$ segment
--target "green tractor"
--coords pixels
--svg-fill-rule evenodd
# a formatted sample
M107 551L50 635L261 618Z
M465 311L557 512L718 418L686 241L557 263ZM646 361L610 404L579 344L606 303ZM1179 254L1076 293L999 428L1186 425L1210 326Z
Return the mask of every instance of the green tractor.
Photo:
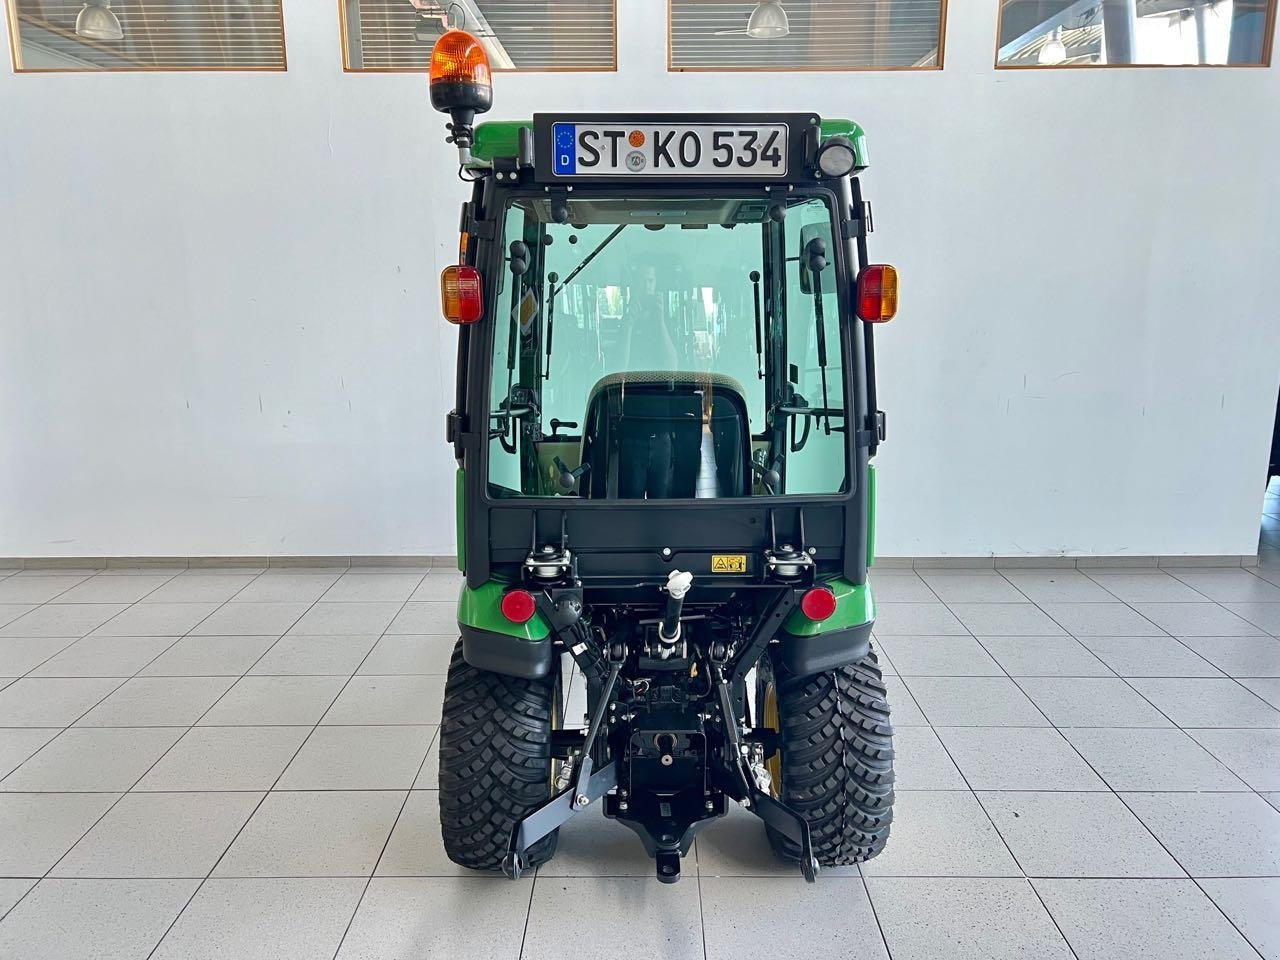
M442 275L443 311L459 330L456 406L447 422L456 457L459 558L464 577L440 734L440 812L444 846L453 862L514 877L553 857L558 827L601 800L604 815L636 831L664 881L675 881L697 831L736 803L761 818L774 849L813 881L820 866L863 862L884 849L893 813L893 755L889 703L871 637L875 609L867 574L874 554L874 456L885 430L876 402L872 331L897 312L897 272L867 260L871 216L857 176L866 166L865 136L856 124L809 114L538 114L530 122L472 123L492 102L488 65L478 39L452 30L437 43L430 68L432 105L451 115L450 134L472 197L462 208L460 261ZM570 673L585 689L585 728L565 722L565 689Z

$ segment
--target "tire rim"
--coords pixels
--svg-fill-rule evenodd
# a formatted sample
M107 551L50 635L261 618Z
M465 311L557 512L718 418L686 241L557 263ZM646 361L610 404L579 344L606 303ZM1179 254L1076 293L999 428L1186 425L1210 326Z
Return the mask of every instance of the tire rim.
M776 683L771 680L766 683L763 708L762 723L765 728L780 734L781 731ZM782 772L781 751L779 747L766 762L772 785L772 796L778 799L781 795L781 776Z

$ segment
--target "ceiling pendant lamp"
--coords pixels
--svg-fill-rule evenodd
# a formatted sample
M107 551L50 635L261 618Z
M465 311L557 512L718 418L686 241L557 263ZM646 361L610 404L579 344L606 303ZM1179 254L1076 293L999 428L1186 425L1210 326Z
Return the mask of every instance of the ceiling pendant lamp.
M747 36L757 39L778 39L790 35L789 18L778 0L764 0L758 4L749 17L746 29Z
M122 26L117 16L111 9L110 0L87 0L76 18L75 31L76 35L83 38L95 40L122 40L124 35Z

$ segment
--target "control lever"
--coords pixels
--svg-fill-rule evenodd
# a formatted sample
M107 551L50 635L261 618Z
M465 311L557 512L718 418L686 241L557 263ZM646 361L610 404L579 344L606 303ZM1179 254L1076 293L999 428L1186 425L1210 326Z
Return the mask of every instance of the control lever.
M665 614L659 628L659 640L666 645L674 645L680 640L681 632L680 620L684 598L691 588L693 577L693 573L674 570L669 575L665 589L668 595Z

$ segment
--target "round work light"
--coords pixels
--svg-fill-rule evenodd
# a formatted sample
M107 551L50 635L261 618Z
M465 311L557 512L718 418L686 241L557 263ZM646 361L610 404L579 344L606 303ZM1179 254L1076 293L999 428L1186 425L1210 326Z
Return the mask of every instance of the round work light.
M836 136L828 138L819 148L816 157L817 168L827 177L842 177L853 171L857 159L855 146L847 137Z

